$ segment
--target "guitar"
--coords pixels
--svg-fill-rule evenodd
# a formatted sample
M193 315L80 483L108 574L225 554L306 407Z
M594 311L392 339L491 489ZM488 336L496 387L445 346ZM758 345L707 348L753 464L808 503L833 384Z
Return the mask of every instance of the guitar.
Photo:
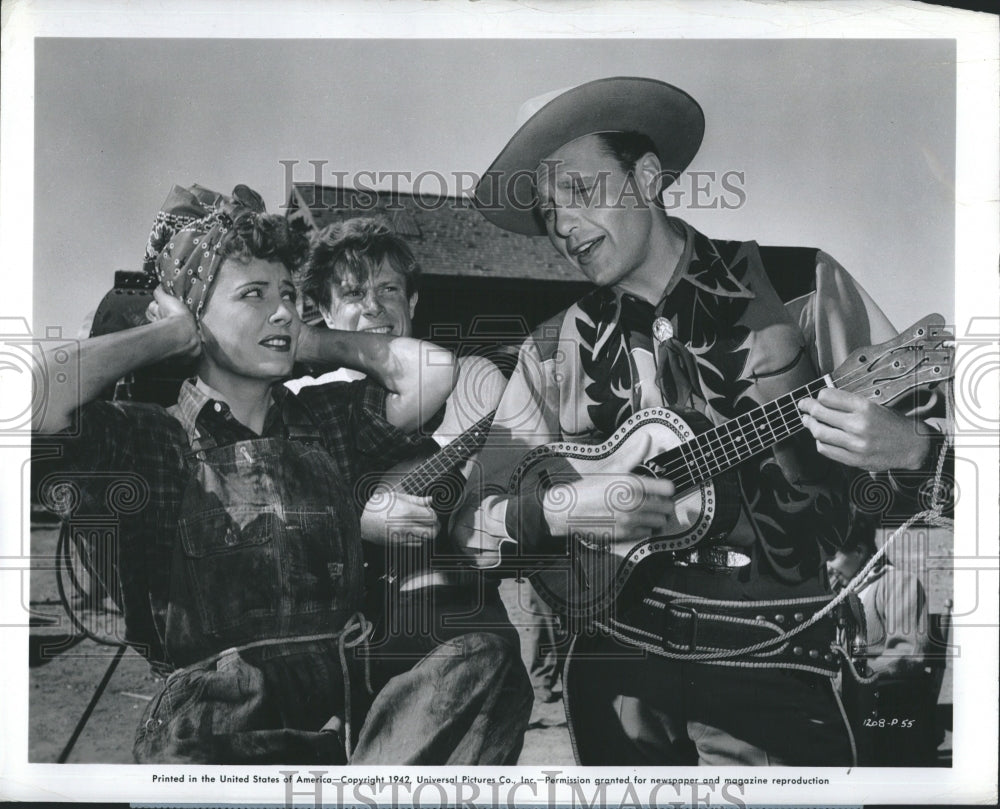
M675 507L666 534L637 540L614 540L614 513L628 507L631 489L610 483L605 499L609 517L602 525L586 525L570 544L570 557L530 574L537 593L559 612L580 618L606 613L639 566L656 555L689 551L701 542L707 547L728 535L739 515L738 483L734 467L805 429L796 402L830 386L862 395L886 406L917 387L935 387L952 376L952 349L945 344L952 338L939 315L929 315L892 340L855 351L832 373L796 389L719 426L712 426L706 417L694 412L678 413L666 408L650 408L632 415L606 442L594 445L560 442L540 446L525 456L509 480L509 492L539 491L589 475L604 474L614 455L644 441L651 430L655 446L668 448L634 468L633 473L672 480L676 490Z
M463 492L465 480L458 468L485 444L496 410L485 415L453 440L426 458L401 462L377 477L377 481L362 482L362 509L367 503L376 508L383 504L388 506L394 493L401 492L416 497L431 497L431 506L441 514L447 514L456 506ZM407 525L392 526L391 520L387 526L389 533L385 546L364 542L367 587L371 590L382 590L389 583L403 590L430 570L437 540L417 547L406 547L397 542L399 533L406 531Z

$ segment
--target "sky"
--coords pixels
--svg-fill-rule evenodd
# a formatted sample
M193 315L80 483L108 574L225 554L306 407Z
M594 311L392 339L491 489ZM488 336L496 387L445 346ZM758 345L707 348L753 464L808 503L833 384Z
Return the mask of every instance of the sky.
M952 317L954 264L955 58L951 40L885 40L347 39L337 40L41 38L35 41L34 333L55 325L72 337L112 283L115 269L138 269L151 221L172 185L196 183L225 192L240 182L256 188L275 212L287 201L287 181L312 181L318 163L322 181L385 187L371 178L373 172L400 172L399 188L435 193L468 190L470 173L482 173L510 137L520 103L536 95L605 76L636 75L666 80L696 97L706 113L706 137L689 171L710 173L681 179L672 211L712 236L824 248L867 288L899 328L934 310ZM744 192L718 197L723 173ZM691 208L716 198L737 208ZM707 196L694 194L695 181L715 189Z

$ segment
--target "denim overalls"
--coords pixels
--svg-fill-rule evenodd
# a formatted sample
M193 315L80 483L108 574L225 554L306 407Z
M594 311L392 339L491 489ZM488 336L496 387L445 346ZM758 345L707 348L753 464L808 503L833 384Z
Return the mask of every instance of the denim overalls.
M195 437L188 457L192 474L184 495L172 559L165 637L166 652L179 668L170 675L162 692L151 702L137 732L134 754L139 762L239 763L288 761L338 763L346 759L339 733L321 731L325 726L350 733L352 700L348 670L355 666L349 647L367 640L367 625L355 615L362 603L363 579L358 517L349 489L311 423L287 424L288 438L256 438L219 446L208 436Z

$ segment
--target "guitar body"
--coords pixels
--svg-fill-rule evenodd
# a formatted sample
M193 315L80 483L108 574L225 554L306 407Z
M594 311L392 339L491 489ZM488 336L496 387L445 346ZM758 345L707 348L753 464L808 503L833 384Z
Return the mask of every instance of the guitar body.
M570 617L594 618L608 613L625 586L640 568L658 570L657 561L670 565L673 555L726 536L738 520L740 504L736 467L805 428L796 405L800 399L817 395L824 387L834 387L866 397L880 405L890 405L907 392L922 387L932 391L953 376L952 336L940 315L929 315L889 341L856 350L834 371L716 427L696 412L677 413L666 408L651 408L633 415L605 443L594 445L561 442L540 446L527 455L512 475L509 492L547 492L550 505L563 505L569 513L568 556L543 560L544 567L531 576L537 591L554 609ZM616 538L616 521L623 511L636 507L630 487L608 478L605 488L606 515L573 524L571 488L559 488L559 484L602 475L616 477L612 456L633 446L651 436L650 456L632 472L672 480L676 485L675 510L665 534L636 541Z
M649 408L631 416L606 442L594 445L560 442L539 446L525 457L510 480L510 492L551 490L550 499L560 504L560 483L600 476L609 476L605 498L606 517L574 525L569 557L564 557L530 575L536 590L553 608L568 616L592 618L609 612L618 595L640 565L671 562L671 554L729 534L739 515L738 480L735 471L723 473L703 484L678 493L666 533L638 541L615 539L616 515L637 506L631 488L617 481L621 474L607 472L613 456L650 436L657 452L679 447L712 426L706 417L693 411L676 412L666 408ZM564 498L571 526L573 504ZM634 472L645 474L641 466Z

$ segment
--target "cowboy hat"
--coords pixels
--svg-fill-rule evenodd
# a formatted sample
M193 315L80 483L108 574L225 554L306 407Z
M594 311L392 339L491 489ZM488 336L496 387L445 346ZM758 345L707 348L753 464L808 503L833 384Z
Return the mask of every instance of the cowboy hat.
M698 151L704 132L704 115L698 103L685 92L669 84L654 79L634 77L616 77L595 80L570 89L540 96L524 103L518 116L519 128L478 183L475 190L475 204L486 218L500 228L527 235L545 235L546 229L535 211L533 186L535 170L541 161L563 145L585 135L606 132L637 132L647 135L655 144L668 185L685 169Z

